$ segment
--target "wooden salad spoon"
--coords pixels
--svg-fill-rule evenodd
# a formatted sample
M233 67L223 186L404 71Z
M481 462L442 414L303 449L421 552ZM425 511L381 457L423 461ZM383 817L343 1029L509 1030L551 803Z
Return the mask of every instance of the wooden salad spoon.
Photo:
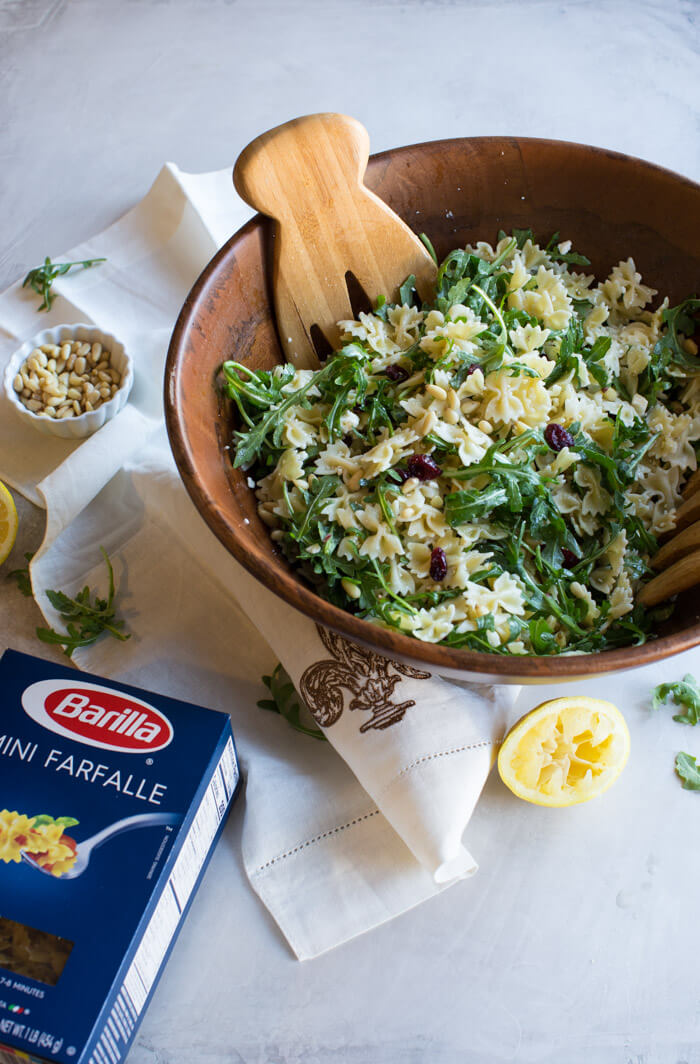
M690 477L683 490L684 501L675 512L675 532L660 548L652 558L650 563L653 568L661 572L640 590L637 601L646 607L651 607L671 597L700 583L700 469Z
M340 345L339 320L354 318L348 289L353 277L373 306L380 295L394 301L399 285L413 273L417 290L423 299L431 299L436 270L432 257L412 230L363 183L369 152L369 134L357 120L340 114L328 113L302 117L276 127L252 141L238 157L233 176L236 190L247 203L276 221L273 284L277 324L283 352L298 368L317 368L319 331L331 349Z

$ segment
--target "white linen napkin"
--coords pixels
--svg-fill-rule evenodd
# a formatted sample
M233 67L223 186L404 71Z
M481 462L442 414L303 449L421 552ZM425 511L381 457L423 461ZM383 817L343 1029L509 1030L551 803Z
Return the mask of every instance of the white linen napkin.
M107 256L105 265L59 279L53 287L59 294L49 315L36 313L36 296L16 285L0 296L0 369L20 343L51 323L91 321L121 338L135 362L135 385L126 409L86 442L71 443L38 434L21 423L3 395L0 422L0 477L47 510L47 534L30 567L34 593L50 626L61 625L44 592L48 588L104 587L105 572L97 547L102 544L115 563L120 611L133 635L126 644L106 639L73 655L78 667L230 711L247 775L243 848L247 875L299 958L310 958L414 906L477 868L462 839L516 698L518 688L459 685L384 659L319 628L258 584L220 545L190 503L172 460L164 428L161 396L164 358L172 325L189 288L210 257L250 213L235 196L229 171L190 176L167 163L143 201L102 234L66 254L71 260ZM263 692L259 677L275 663L270 647L325 728L328 744L293 732L281 718L255 708Z

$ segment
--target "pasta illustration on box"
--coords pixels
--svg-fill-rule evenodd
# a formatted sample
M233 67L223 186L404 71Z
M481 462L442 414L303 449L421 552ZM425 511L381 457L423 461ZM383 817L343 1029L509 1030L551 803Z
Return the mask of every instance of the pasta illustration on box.
M43 814L29 817L3 808L0 812L0 861L17 863L21 861L23 853L31 854L35 863L52 875L59 877L70 870L75 863L77 848L75 840L65 833L65 828L79 824L77 819L65 816L56 818Z
M9 651L0 660L3 707L0 723L0 1062L10 1053L32 1062L54 1060L67 1064L116 1064L125 1056L221 830L240 781L229 716Z

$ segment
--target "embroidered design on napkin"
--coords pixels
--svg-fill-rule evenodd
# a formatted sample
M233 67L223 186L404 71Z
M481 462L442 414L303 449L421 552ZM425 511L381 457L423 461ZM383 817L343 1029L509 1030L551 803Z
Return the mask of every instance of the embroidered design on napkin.
M316 662L305 670L300 680L300 693L316 721L323 727L330 727L339 719L345 706L344 689L352 696L347 708L371 713L371 717L363 722L359 730L363 733L371 729L383 729L401 721L408 709L415 705L415 700L394 701L394 691L404 676L424 680L430 679L431 673L380 656L318 625L317 630L324 645L334 659Z

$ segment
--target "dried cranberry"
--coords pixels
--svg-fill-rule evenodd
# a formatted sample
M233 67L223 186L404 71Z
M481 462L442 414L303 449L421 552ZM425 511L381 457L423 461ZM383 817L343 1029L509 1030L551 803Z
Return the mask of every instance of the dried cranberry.
M407 464L409 475L423 481L427 481L435 479L441 475L442 471L441 469L430 455L420 454L413 454L408 459Z
M394 474L398 475L402 483L409 479L411 475L407 468L395 467L390 471Z
M392 364L387 366L384 372L386 377L395 382L400 382L408 379L409 374L403 367L397 364Z
M580 560L573 552L566 548L562 548L562 558L564 567L568 569L573 569Z
M549 423L544 432L544 436L545 440L551 449L556 452L560 451L565 447L573 447L574 443L574 437L564 427L556 423Z
M431 551L430 568L430 576L433 581L440 582L446 577L448 568L446 556L444 551L441 547L436 547Z

